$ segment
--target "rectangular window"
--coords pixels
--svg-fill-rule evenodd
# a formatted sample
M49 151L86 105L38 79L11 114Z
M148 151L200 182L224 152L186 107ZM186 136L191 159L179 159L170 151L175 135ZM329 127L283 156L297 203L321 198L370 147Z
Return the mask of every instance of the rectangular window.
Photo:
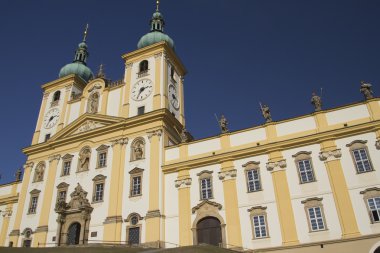
M253 221L254 230L255 238L264 238L268 236L267 234L266 219L265 215L258 215L252 217Z
M107 155L107 153L105 152L101 153L99 155L99 168L106 167Z
M310 220L311 229L312 231L316 231L325 230L325 226L324 221L322 214L322 211L320 207L311 207L313 208L308 208L309 222Z
M49 140L51 136L50 134L46 134L45 137L45 142Z
M145 110L145 106L140 106L142 107L138 107L138 110L137 115L141 115L144 114Z
M314 176L314 175L310 160L300 160L301 161L298 161L299 176L300 174L301 183L306 183L315 181Z
M38 198L38 196L32 196L31 199L29 210L29 214L33 214L36 213Z
M373 170L370 163L367 153L365 148L360 148L362 149L358 149L352 150L353 155L355 160L357 171L359 173L368 172Z
M71 165L71 161L65 161L63 167L62 175L65 176L70 174Z
M373 222L380 222L380 197L374 197L376 198L371 198L367 200L369 209L370 210L371 218Z
M141 195L141 176L136 176L132 178L132 185L131 196L134 196Z
M212 189L211 178L205 178L200 180L201 188L201 199L209 199L213 197L212 194Z
M261 190L260 178L259 177L259 171L256 169L251 170L247 171L247 175L248 191L251 192L257 191Z
M104 185L103 183L100 183L95 185L95 189L94 202L96 202L103 201Z

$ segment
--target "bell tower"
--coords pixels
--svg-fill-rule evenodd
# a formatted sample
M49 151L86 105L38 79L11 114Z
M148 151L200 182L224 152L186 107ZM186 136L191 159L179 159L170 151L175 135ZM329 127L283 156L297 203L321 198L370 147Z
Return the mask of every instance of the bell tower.
M168 35L164 33L165 22L164 17L159 10L159 1L150 21L150 32L141 37L137 45L137 50L133 51L122 56L125 62L125 81L127 88L124 94L122 113L124 117L133 117L164 108L170 111L173 116L183 125L185 124L184 109L183 83L186 70L175 52L174 42Z

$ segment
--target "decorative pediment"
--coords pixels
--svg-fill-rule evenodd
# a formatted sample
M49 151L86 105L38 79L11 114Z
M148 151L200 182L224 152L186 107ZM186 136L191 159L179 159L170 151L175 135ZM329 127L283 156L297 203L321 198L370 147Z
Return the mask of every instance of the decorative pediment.
M102 151L106 150L111 146L104 145L104 144L100 146L95 150L98 151Z
M193 213L201 211L210 212L215 211L217 212L222 209L222 205L218 203L207 200L204 200L196 206L192 208L192 213L195 214Z
M71 199L69 203L65 203L64 199L60 199L56 204L55 209L56 212L62 214L70 212L70 213L77 212L91 213L93 209L90 204L87 198L87 192L83 190L83 189L79 183L78 183L76 188L75 189L70 195Z
M248 161L248 162L242 165L242 167L246 168L247 167L256 167L261 163L257 161Z
M63 160L71 160L74 156L75 155L67 154L63 156L62 159Z
M50 139L51 142L69 137L71 136L83 134L94 130L114 124L123 121L123 119L118 117L109 116L97 114L92 114L86 113L81 116L77 119L65 127Z
M61 183L57 185L57 189L62 189L70 187L68 186L70 185L64 182L61 182Z
M136 167L130 171L129 170L129 174L138 174L143 172L145 170L137 167Z
M91 180L94 181L101 181L106 179L107 177L103 175L100 174L96 176Z
M41 191L37 189L32 189L34 190L30 191L31 196L32 195L36 195L40 193Z

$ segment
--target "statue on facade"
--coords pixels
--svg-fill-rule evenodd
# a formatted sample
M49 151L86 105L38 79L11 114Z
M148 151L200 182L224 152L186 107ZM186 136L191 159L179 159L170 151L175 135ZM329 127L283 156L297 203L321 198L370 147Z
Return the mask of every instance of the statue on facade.
M86 149L85 149L80 152L79 157L80 170L78 171L85 171L89 169L90 154L91 156L90 150Z
M315 111L321 111L322 109L322 98L319 96L314 92L312 94L311 102L313 105L315 109Z
M36 182L43 181L44 173L44 169L45 169L44 165L41 165L37 167L35 171L35 176L34 181Z
M97 113L98 111L99 97L98 92L97 94L96 92L91 95L88 104L89 102L88 112L91 113Z
M361 82L361 86L360 91L364 96L366 100L374 98L373 97L373 92L371 86L372 88L372 84L362 81Z
M139 142L138 142L135 147L134 149L135 157L136 160L144 158L143 157L143 148L141 143Z
M224 115L222 115L219 121L218 120L220 128L222 133L227 133L229 131L228 126L228 122Z
M262 114L264 118L266 121L266 123L272 122L272 119L269 106L265 105L265 104L263 105L260 103Z
M19 167L19 170L18 168L15 174L15 181L21 181L22 179L22 171Z
M189 141L188 132L185 127L182 129L181 135L180 133L181 141L183 143L185 143Z

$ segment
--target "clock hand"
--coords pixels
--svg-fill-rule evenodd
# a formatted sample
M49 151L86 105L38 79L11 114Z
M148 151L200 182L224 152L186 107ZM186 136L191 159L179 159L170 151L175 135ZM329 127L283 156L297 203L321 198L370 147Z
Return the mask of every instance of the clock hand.
M141 93L145 90L145 87L141 87L137 96L137 99Z

